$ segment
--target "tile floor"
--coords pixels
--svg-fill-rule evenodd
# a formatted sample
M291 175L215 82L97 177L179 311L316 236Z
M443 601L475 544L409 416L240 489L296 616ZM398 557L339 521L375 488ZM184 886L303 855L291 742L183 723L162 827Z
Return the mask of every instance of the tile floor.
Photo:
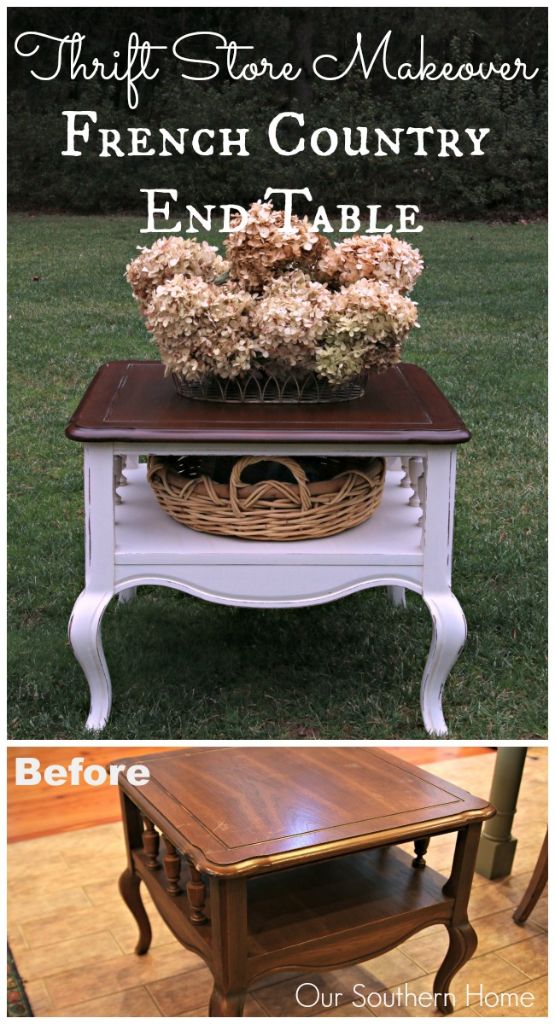
M12 950L36 1016L65 1017L124 1017L205 1016L211 987L210 974L199 958L183 949L162 922L147 895L143 896L153 925L154 941L149 955L139 958L134 955L135 924L117 893L116 882L125 860L120 825L112 824L10 844L9 849L9 933ZM547 757L543 750L529 749L514 830L519 840L511 878L491 883L476 874L469 914L480 939L477 953L456 978L452 987L458 1016L543 1016L547 1014L547 897L543 895L525 927L516 926L511 915L525 888L540 849L546 825ZM359 966L307 978L279 976L254 988L244 1009L247 1016L430 1016L430 1009L414 1003L419 994L431 991L433 977L446 949L445 930L440 926L419 933L395 950ZM495 754L434 764L433 772L486 798ZM447 873L452 853L452 838L439 838L431 843L427 860L431 867ZM322 995L319 1004L303 1010L294 999L299 983L312 982ZM370 998L371 1006L361 1007L353 986ZM520 999L520 1007L508 1006L508 993ZM531 993L532 1005L522 1006L522 993ZM488 994L489 1005L480 1001L480 985ZM304 988L306 1002L317 989ZM492 1005L502 993L505 1006Z

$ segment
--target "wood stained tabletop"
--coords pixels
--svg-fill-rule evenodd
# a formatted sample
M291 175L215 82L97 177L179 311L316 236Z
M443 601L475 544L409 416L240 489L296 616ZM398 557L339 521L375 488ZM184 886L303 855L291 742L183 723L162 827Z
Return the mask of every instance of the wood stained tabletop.
M177 394L161 363L156 361L114 361L101 366L68 424L65 435L75 441L209 441L292 442L411 443L452 444L467 441L471 434L443 394L423 369L411 364L399 364L381 375L369 377L365 397L353 401L327 404L240 404L209 402L185 399Z
M253 874L287 866L457 829L491 816L495 810L486 802L378 748L234 747L195 748L140 759L150 767L150 782L137 789L122 775L119 783L146 815L154 819L183 853L192 855L198 868L219 875ZM138 759L129 757L121 762L130 765Z

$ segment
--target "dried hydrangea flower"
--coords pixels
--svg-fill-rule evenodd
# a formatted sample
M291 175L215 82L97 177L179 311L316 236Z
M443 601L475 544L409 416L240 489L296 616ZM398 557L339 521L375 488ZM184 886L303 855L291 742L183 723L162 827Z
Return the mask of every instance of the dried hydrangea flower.
M424 264L419 251L406 242L387 235L381 236L356 236L346 239L324 253L319 262L316 272L318 279L328 283L333 287L351 284L361 279L383 281L393 288L404 293L411 290L422 271Z
M155 288L176 275L182 275L189 278L198 277L208 282L212 281L228 269L226 262L218 253L217 247L191 239L184 239L178 236L169 236L157 240L150 248L139 247L139 255L126 267L126 276L131 286L135 297L144 313Z
M364 358L369 347L367 339L360 339L356 341L340 336L334 336L329 342L318 350L315 365L315 372L320 376L325 378L332 384L339 384L360 376L365 372Z
M167 372L180 372L190 381L200 381L206 376L214 375L224 378L233 378L251 369L255 342L252 332L251 314L253 301L251 294L215 285L198 277L190 278L179 274L157 287L152 295L146 313L148 328L153 334Z
M315 232L307 218L291 217L291 231L283 231L285 220L283 212L274 210L271 202L266 203L256 202L249 208L247 222L241 229L231 233L225 241L226 252L230 267L230 276L241 284L246 290L257 292L274 277L294 269L301 269L309 272L313 271L330 244L326 237ZM231 226L241 223L237 214Z
M332 248L325 237L316 233L306 218L292 217L291 231L283 232L284 213L273 210L272 204L258 202L250 208L246 225L227 238L228 265L218 254L217 249L207 243L171 236L156 241L150 249L143 248L127 268L127 278L156 342L167 372L181 372L191 383L208 377L233 378L261 369L279 377L316 372L332 383L342 382L366 372L381 372L400 359L401 345L417 318L417 306L404 294L412 288L424 265L418 250L390 236L352 237ZM228 278L223 285L222 277L228 269Z
M411 328L417 325L417 307L414 302L383 282L362 279L334 294L324 345L317 350L316 369L332 383L338 383L366 372L382 372L399 361L402 343Z
M270 372L279 374L280 369L308 371L315 369L316 346L324 337L329 325L328 315L332 302L332 294L322 285L313 281L303 271L297 270L285 274L270 281L259 298L253 304L252 321L260 354L268 359Z

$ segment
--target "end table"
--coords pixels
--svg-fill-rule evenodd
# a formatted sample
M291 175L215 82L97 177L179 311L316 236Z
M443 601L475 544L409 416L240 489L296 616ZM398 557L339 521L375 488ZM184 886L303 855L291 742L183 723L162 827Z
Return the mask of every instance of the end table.
M307 972L361 963L394 947L425 927L440 923L447 928L450 946L434 980L434 1006L444 1014L452 1011L449 983L476 949L477 937L468 920L467 909L482 821L496 813L490 804L377 748L335 747L194 747L150 756L140 760L151 769L149 783L139 788L128 782L126 771L138 758L126 758L119 779L128 861L120 880L120 892L140 927L136 954L147 953L152 934L139 889L143 881L161 915L180 942L203 958L215 981L210 1004L210 1016L241 1016L247 990L258 978L279 971ZM424 856L431 836L457 832L452 872L447 880L425 866ZM414 841L415 859L397 846Z
M100 368L66 429L67 437L84 444L86 583L73 608L69 630L71 645L89 683L92 704L86 727L97 731L105 726L111 707L110 678L102 647L100 627L104 610L115 593L128 600L140 584L170 586L209 601L255 608L290 608L332 601L366 588L385 585L394 604L403 605L406 587L420 594L431 612L433 633L421 688L421 710L428 733L445 736L447 729L442 709L442 692L447 677L466 639L465 615L450 588L455 488L456 445L469 439L469 432L425 370L404 363L369 381L366 397L352 402L329 405L236 405L188 401L177 395L160 362L110 362ZM287 542L255 542L196 533L172 520L161 510L147 482L143 454L189 454L382 456L388 460L383 502L372 518L358 527L325 539Z

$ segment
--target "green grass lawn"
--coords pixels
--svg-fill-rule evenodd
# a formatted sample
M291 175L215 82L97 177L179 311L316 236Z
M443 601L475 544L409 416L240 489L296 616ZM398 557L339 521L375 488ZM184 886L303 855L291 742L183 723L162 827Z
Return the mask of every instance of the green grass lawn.
M544 224L500 225L434 223L417 238L428 267L416 291L422 328L411 336L404 357L427 368L474 433L472 441L460 449L453 585L468 618L470 638L446 685L444 705L452 737L483 738L543 737L546 733L546 525L545 520L546 322L546 229ZM11 369L9 386L10 506L10 589L8 734L12 738L82 738L89 690L67 643L66 628L72 605L83 584L83 511L81 447L64 439L64 427L98 365L111 358L152 358L155 354L122 274L141 237L134 217L19 216L12 217L9 231ZM419 707L419 685L432 630L422 600L411 594L406 612L394 611L379 588L328 605L291 611L256 611L212 605L163 588L148 588L129 606L110 605L104 619L104 644L114 689L114 708L103 738L423 738Z

